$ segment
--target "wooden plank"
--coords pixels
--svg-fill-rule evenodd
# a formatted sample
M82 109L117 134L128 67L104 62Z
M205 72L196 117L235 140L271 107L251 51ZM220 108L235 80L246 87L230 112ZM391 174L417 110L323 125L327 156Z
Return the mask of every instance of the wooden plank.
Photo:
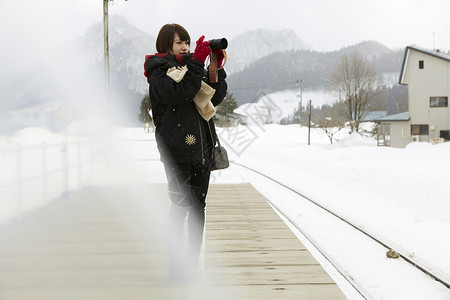
M241 300L245 299L258 300L270 300L274 299L293 300L303 299L314 300L325 300L346 299L345 297L336 292L336 284L296 284L288 285L278 284L276 285L252 285L230 286L221 286L216 288L217 293L221 293L221 299L225 300L226 299Z
M207 278L217 278L216 282L226 282L226 285L253 285L304 284L333 284L334 282L323 269L320 265L316 264L312 265L284 265L274 264L270 266L255 266L249 265L229 266L218 268L210 268L205 274Z
M280 256L280 251L266 251L257 251L250 253L247 251L221 252L207 252L205 265L210 264L216 266L255 266L253 265L261 266L275 266L273 265L281 266L288 265L286 266L301 265L312 265L317 264L317 261L311 256L309 252L305 250L301 251L295 250L287 250Z
M219 227L212 231L211 230L209 236L211 239L218 240L223 239L227 240L231 237L233 239L253 239L263 237L270 239L282 239L291 238L292 234L291 232L285 230L285 228L262 228L258 229L246 228L242 228L238 230L230 228L224 229ZM215 228L212 226L210 226L210 229Z
M209 279L212 285L218 288L231 299L346 299L343 294L332 279L306 249L268 204L262 196L249 184L240 185L213 185L210 189L207 208L205 268L205 278Z

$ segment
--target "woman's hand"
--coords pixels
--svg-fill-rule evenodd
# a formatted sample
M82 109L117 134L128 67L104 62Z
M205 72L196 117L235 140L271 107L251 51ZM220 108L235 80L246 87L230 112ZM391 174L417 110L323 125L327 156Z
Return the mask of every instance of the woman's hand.
M225 50L219 49L213 49L212 51L215 55L216 53L217 61L217 69L219 69L223 67L224 54L223 51Z
M197 41L196 43L196 47L193 56L193 58L199 61L204 63L208 55L210 54L209 41L204 41L205 36L203 34Z

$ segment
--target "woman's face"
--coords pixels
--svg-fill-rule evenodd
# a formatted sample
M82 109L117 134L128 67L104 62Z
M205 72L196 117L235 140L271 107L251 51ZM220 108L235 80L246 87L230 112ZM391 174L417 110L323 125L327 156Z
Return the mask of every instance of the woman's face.
M181 41L177 33L175 33L172 48L171 54L169 51L169 54L174 55L181 55L188 54L190 50L190 48L189 44L185 41Z

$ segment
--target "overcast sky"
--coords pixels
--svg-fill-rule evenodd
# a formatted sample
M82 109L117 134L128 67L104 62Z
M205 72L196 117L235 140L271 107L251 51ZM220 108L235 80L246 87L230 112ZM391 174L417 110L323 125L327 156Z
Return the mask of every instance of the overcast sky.
M124 16L138 28L155 36L163 24L175 22L183 25L190 33L193 40L203 33L209 38L224 37L232 38L248 30L258 28L281 29L287 28L295 30L299 37L314 49L326 51L334 50L366 40L376 40L392 48L414 44L426 48L450 49L450 1L446 0L309 0L261 0L257 1L247 0L172 1L164 0L115 0L109 8L110 14L119 14ZM20 32L19 23L35 27L30 31L39 35L38 30L53 32L58 35L70 36L84 33L93 23L102 21L102 0L0 0L0 8L2 16L2 31L6 29ZM14 24L5 28L6 22Z
M366 40L376 40L390 47L402 47L413 44L427 48L441 48L450 49L450 0L313 0L262 0L258 1L244 0L179 1L115 0L115 4L110 9L111 13L123 14L134 24L141 29L156 35L162 23L177 22L183 25L195 36L204 34L211 38L222 36L231 38L250 29L260 28L279 29L294 29L301 39L316 50L334 50Z
M391 48L403 47L414 44L428 49L437 48L444 50L450 50L450 1L445 0L270 0L253 1L249 0L172 1L162 0L116 0L109 7L109 13L123 15L136 27L155 36L163 24L175 22L182 24L190 33L194 42L202 33L208 38L226 37L230 39L248 30L257 28L280 29L286 28L295 30L299 37L313 49L323 51L332 51L367 40L376 40ZM0 38L2 42L0 54L7 63L12 61L9 57L29 55L30 52L51 54L56 45L73 40L77 35L81 35L96 22L102 22L103 0L0 0Z

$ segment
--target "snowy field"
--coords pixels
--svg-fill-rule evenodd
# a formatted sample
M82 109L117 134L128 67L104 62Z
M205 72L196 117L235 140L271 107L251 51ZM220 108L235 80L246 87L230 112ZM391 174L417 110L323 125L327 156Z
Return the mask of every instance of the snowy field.
M275 124L280 123L281 119L288 118L292 119L295 110L299 109L300 98L302 99L302 105L304 109L308 107L310 99L315 99L311 102L313 107L319 107L325 104L331 105L338 100L338 96L331 92L324 90L302 90L302 98L300 95L300 88L293 90L286 90L262 96L256 103L247 103L239 106L234 112L244 115L249 116L248 125L258 125L261 121L270 124Z
M341 132L340 142L331 145L320 130L313 130L311 134L311 145L307 146L307 128L301 128L296 125L289 126L269 125L259 129L257 138L234 159L241 164L252 168L290 187L324 206L367 231L395 249L425 266L448 283L450 278L450 244L448 240L450 229L450 179L447 174L450 167L450 144L433 145L426 143L413 143L404 149L377 147L376 141L365 139L358 135L348 136L346 132ZM380 272L379 276L369 279L368 288L376 299L450 299L450 291L432 280L426 283L419 278L409 276L409 268L404 269L385 256L385 250L381 249L372 258L374 264L353 265L364 252L372 251L357 243L348 250L351 254L346 256L347 261L338 262L351 270L351 275L363 277L367 273ZM267 181L256 179L253 174L246 178L253 184L280 210L293 222L302 227L307 225L308 215L303 211L294 195L276 193ZM330 241L332 237L340 234L332 224L326 229L329 235L322 239L328 248L328 254L336 255L346 247L338 242L333 245ZM403 283L410 294L399 295L397 288ZM397 280L397 286L393 288L393 282L386 282L387 272ZM309 233L314 237L318 233L313 226ZM226 138L227 134L222 132L221 137Z
M450 230L450 179L448 175L450 168L450 143L435 145L424 143L412 143L404 149L377 147L375 140L340 131L339 142L330 145L328 139L320 129L311 130L311 145L307 144L308 128L297 125L268 125L249 127L236 127L217 131L232 161L252 168L275 179L319 203L382 239L396 250L422 263L447 282L450 282L450 243L448 239ZM46 183L46 198L55 197L69 187L74 189L84 184L84 177L91 177L90 184L112 184L128 182L165 182L165 177L156 147L153 133L145 134L141 128L117 130L111 141L112 147L107 150L103 142L88 146L96 154L90 157L107 157L117 163L125 163L129 159L145 159L133 163L133 174L119 172L115 174L102 172L102 163L88 167L79 167L79 174L70 177L65 184L60 175L55 175L57 184ZM66 159L59 150L33 150L27 154L22 150L25 161L19 165L23 176L37 175L42 170L59 169L56 165L65 161L68 165L85 160L87 148L74 143L84 139L74 135L65 136L55 135L43 129L27 128L14 136L0 137L0 162L2 166L0 186L12 183L17 177L17 153L8 150L37 145L69 142ZM373 299L450 299L450 291L442 285L429 279L408 277L411 268L402 266L401 261L386 258L384 248L376 252L377 257L373 265L354 266L351 261L338 261L339 265L350 268L352 276L363 278L366 274L380 273L378 282L369 284L368 290L374 295ZM226 170L213 172L211 184L250 182L293 223L308 229L308 219L312 216L295 196L278 189L235 164ZM396 276L404 279L410 286L412 296L398 295L398 288L382 281L385 265L399 271ZM7 220L15 214L16 205L10 201L16 192L8 194L2 189L2 202L2 219ZM36 195L42 195L37 186L47 181L35 180L22 184ZM339 236L338 228L327 221L329 237L322 238L324 248L331 236ZM355 254L373 251L358 243L352 246ZM27 210L45 204L48 199L34 197L41 204L27 204ZM335 259L339 259L339 251L335 248L328 248L327 254L337 253ZM309 235L320 235L310 228ZM43 166L43 156L48 166Z

